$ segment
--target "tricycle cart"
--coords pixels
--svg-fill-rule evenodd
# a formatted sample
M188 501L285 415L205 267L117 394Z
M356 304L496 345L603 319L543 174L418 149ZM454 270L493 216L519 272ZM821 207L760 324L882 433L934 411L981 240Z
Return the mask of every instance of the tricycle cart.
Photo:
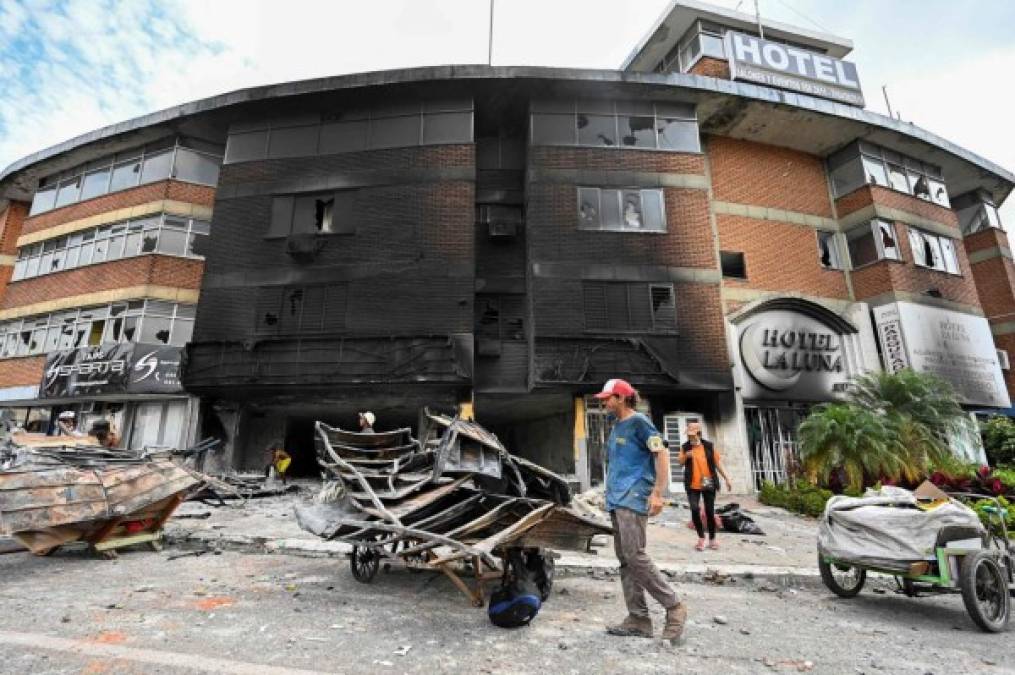
M485 582L506 576L508 558L532 571L545 598L552 582L554 548L586 550L593 535L611 533L610 525L571 506L570 488L560 476L508 452L494 435L473 421L426 413L420 442L411 436L409 428L380 433L355 433L316 423L318 461L330 481L314 503L298 506L295 513L302 528L324 538L352 543L350 562L353 578L366 584L373 580L381 565L397 564L412 570L428 570L444 573L475 607L484 605ZM468 577L476 579L472 587L465 581Z
M1015 548L1009 538L1005 523L1006 511L996 499L980 495L961 493L949 493L949 497L993 500L993 504L984 508L990 517L990 525L985 529L969 525L947 525L937 531L932 558L901 565L889 561L879 564L829 555L822 552L819 544L818 566L823 583L835 594L844 598L853 598L863 589L868 571L893 576L901 591L912 598L921 593L960 593L970 617L985 632L1002 632L1008 624L1011 608L1011 597L1015 595ZM830 515L826 508L825 519Z

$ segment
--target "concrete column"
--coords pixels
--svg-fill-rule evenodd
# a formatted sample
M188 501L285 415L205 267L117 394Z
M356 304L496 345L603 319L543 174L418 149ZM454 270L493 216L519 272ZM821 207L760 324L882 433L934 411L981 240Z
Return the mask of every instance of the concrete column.
M589 472L585 401L583 397L577 395L574 399L574 454L575 470L582 492L591 488L591 479Z
M714 423L715 442L722 456L724 466L732 481L734 494L751 494L755 492L752 476L750 454L747 436L743 401L738 391L719 394L716 398L716 413Z

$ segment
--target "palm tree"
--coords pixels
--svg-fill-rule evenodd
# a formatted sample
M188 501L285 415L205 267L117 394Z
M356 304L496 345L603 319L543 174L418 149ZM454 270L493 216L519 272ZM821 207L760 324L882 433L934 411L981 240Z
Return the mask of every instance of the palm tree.
M939 377L906 369L896 373L876 372L857 377L847 402L818 406L801 425L799 432L801 458L811 480L825 482L832 471L841 467L845 473L849 488L862 489L864 475L914 481L925 475L930 461L938 462L952 455L948 443L949 436L967 431L969 423L951 386Z
M847 487L856 491L862 490L865 475L898 476L904 473L905 462L903 449L887 424L885 416L879 412L850 403L822 404L812 411L799 428L798 434L803 467L811 481L825 483L833 470L842 469L845 474Z
M952 455L949 445L949 437L970 432L970 422L964 413L951 384L936 375L905 369L895 373L878 372L865 374L857 378L849 401L868 410L883 412L887 418L887 424L901 443L909 460L906 464L910 470L906 478L916 480L931 461L941 461Z

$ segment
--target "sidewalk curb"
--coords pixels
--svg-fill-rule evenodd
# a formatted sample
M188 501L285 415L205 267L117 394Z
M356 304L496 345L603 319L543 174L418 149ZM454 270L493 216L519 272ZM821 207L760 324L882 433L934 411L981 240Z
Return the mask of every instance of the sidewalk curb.
M656 561L660 570L671 582L722 585L741 583L774 586L773 590L788 588L817 587L822 585L817 567L777 566L687 563L675 561ZM205 532L166 532L166 545L184 549L213 549L255 554L274 554L313 558L346 558L353 546L343 542L298 538L280 539L203 531ZM619 566L615 560L588 558L565 553L558 556L555 566L556 575L561 578L588 577L611 581L619 576Z

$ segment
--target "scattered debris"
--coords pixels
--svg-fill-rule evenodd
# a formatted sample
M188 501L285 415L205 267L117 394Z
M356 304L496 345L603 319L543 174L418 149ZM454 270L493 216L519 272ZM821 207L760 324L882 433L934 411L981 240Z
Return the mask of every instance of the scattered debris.
M168 556L166 557L167 561L171 561L187 557L198 557L205 554L209 552L207 549L199 549L197 550L189 551Z
M34 438L32 445L20 445L10 439L0 439L0 512L1 534L10 535L35 555L47 555L66 543L84 541L96 551L112 559L121 546L147 543L157 551L162 547L162 527L189 491L200 485L205 477L184 467L173 459L170 452L159 452L139 456L132 452L93 445L68 444L67 437Z
M354 544L351 562L354 577L366 583L374 578L382 559L402 561L406 566L443 572L477 606L484 604L482 585L473 591L459 576L461 572L488 579L504 571L503 559L514 549L526 551L526 566L539 570L540 594L545 596L552 581L552 556L545 550L553 547L586 551L593 535L613 532L607 521L572 507L571 489L562 477L507 451L497 437L473 421L425 412L420 442L406 428L382 433L355 433L316 422L319 463L331 478L313 502L296 507L296 518L302 528L326 539L336 539Z
M713 623L720 625L728 625L728 619L724 616L718 615L713 617Z
M404 645L394 650L393 654L400 656L406 656L411 649L412 649L412 645Z

